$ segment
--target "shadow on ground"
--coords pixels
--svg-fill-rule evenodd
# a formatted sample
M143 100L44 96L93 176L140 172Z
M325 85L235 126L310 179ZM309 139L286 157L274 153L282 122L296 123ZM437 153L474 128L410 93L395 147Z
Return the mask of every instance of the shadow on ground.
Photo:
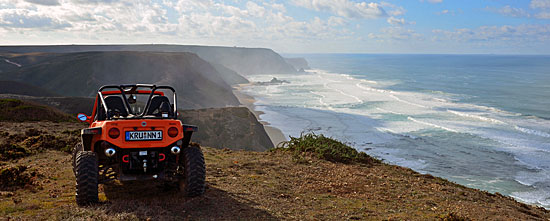
M258 208L260 205L256 203L235 195L208 185L205 194L202 196L191 198L183 196L183 193L173 189L165 189L154 182L128 182L130 183L104 185L103 188L106 199L106 203L100 206L108 214L129 213L143 219L151 218L164 220L169 219L211 219L217 220L222 219L226 220L229 219L248 220L252 219L265 220L276 220L277 218L273 216L268 212Z

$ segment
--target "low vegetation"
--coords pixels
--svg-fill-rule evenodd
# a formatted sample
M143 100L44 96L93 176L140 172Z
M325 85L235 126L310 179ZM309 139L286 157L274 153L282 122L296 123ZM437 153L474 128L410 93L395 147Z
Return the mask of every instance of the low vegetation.
M14 160L28 156L32 154L40 153L46 150L55 150L69 153L80 138L79 137L79 130L65 130L61 131L49 130L40 130L35 128L31 128L22 133L12 133L0 130L0 135L3 139L0 138L0 160L5 161Z
M28 172L28 166L20 165L18 166L12 166L0 167L0 191L14 190L20 188L26 187L34 184L34 182L37 178L37 172Z
M60 122L64 122L77 121L74 117L68 115L58 110L45 106L33 103L27 101L23 101L15 99L0 99L0 121L20 122L31 121L43 121Z
M312 154L319 158L333 162L344 163L352 163L373 164L380 163L381 161L368 155L363 152L359 152L355 149L335 139L326 137L323 135L317 135L313 133L306 133L308 134L303 134L299 137L290 137L290 141L283 142L276 148L272 151L289 151L293 153L293 157L300 162L304 160L303 156L311 153Z
M36 123L10 123L2 122L0 130L9 132L15 142L5 139L1 142L17 145L28 150L42 150L14 159L0 161L0 217L16 220L80 220L84 219L103 220L308 220L507 220L549 220L550 212L544 209L520 203L509 197L468 188L433 176L420 174L409 169L380 162L375 159L353 151L343 143L321 135L307 134L291 140L285 147L266 152L256 152L202 147L207 165L207 189L204 195L196 198L187 198L180 192L165 189L157 182L117 182L100 186L100 204L82 208L75 204L74 176L71 165L71 155L61 150L60 146L46 147L58 139L68 141L75 137L80 124L44 122Z
M0 160L5 161L15 159L17 159L30 155L30 151L27 150L27 148L23 147L18 144L10 143L0 143Z

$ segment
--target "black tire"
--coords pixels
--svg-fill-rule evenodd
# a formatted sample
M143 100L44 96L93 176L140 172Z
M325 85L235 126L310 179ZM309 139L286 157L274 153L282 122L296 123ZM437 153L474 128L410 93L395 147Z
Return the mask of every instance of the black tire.
M205 190L205 181L206 173L205 162L203 154L200 147L194 146L188 146L182 150L182 155L184 167L184 175L183 180L180 181L180 189L184 191L185 195L191 197L199 196L203 194Z
M76 201L79 206L83 206L99 202L98 201L98 166L97 157L94 152L86 151L80 151L76 153L75 163L76 191Z
M82 143L78 142L80 143L77 143L73 149L72 154L72 160L73 172L76 176L76 156L78 152L83 151L83 147Z

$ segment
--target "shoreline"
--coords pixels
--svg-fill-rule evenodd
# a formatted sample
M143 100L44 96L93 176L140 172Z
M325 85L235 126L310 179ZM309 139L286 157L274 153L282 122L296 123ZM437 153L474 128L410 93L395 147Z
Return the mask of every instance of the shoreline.
M241 104L241 106L247 107L255 116L258 121L263 125L265 130L274 146L275 148L281 142L289 140L285 136L280 129L270 126L269 122L263 121L260 119L260 115L264 114L264 112L256 110L254 104L256 100L251 96L245 94L241 92L242 87L245 86L250 85L250 83L245 84L238 84L232 86L232 92L237 98Z

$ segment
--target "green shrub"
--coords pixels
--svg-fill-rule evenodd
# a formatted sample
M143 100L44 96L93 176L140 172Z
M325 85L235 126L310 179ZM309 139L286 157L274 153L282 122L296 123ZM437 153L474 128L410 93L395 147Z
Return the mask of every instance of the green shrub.
M34 180L37 175L35 172L27 172L27 166L15 166L17 167L12 167L0 168L0 190L12 190L15 188L19 188L23 187L27 185L32 185Z
M77 143L79 138L76 136L68 135L60 136L56 136L48 134L39 134L41 135L29 137L23 141L22 140L22 145L34 150L42 151L46 149L57 150L66 152L70 153L73 146Z
M359 152L355 149L339 141L332 138L326 137L323 135L317 135L313 133L306 133L308 134L303 134L299 137L290 137L290 141L281 142L275 150L292 151L295 158L300 159L304 158L300 155L304 153L311 153L319 158L333 162L346 163L356 163L369 164L380 163L380 160L374 158L363 152Z
M29 155L32 153L26 149L17 144L0 143L0 160L12 160L24 157Z

